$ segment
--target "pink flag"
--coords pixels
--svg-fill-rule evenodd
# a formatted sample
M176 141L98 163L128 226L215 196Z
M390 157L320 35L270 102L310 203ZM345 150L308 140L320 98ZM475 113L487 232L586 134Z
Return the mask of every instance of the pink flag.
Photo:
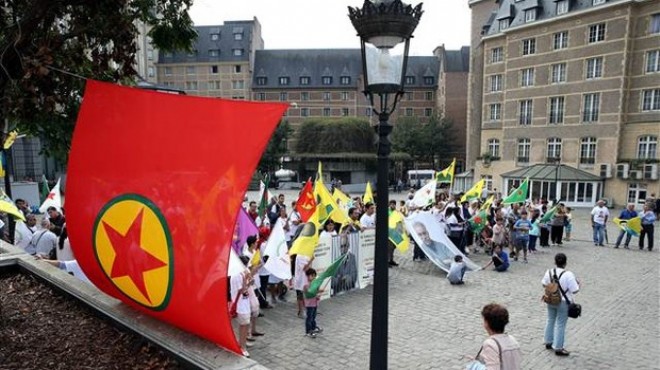
M252 235L258 236L259 232L257 227L247 212L242 206L238 212L236 223L232 241L232 247L240 257L242 253L242 249L246 242L248 237Z

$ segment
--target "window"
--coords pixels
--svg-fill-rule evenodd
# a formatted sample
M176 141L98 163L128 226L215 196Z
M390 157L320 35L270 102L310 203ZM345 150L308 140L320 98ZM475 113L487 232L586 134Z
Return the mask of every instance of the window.
M517 152L517 156L516 161L520 163L528 163L529 161L531 146L531 142L529 138L521 138L523 139L518 139Z
M405 79L405 85L413 85L415 82L415 77L413 76L406 76Z
M490 92L493 92L502 91L503 85L502 87L503 77L502 75L493 75L491 76L490 77Z
M547 144L547 158L550 159L561 159L562 143L562 139L560 138L554 137L556 138L549 138Z
M347 116L349 115L349 108L342 108L342 116L346 117Z
M432 101L434 97L434 92L432 91L429 91L425 92L425 100L428 101Z
M646 72L649 73L656 72L660 72L660 49L656 50L648 51L646 55Z
M265 101L266 99L266 93L260 92L256 94L256 100L261 101Z
M525 10L525 22L532 22L536 20L536 16L537 10L538 9L535 8L531 9Z
M346 101L349 99L349 93L347 92L341 92L341 100Z
M646 135L648 136L643 136L639 138L638 142L637 159L655 159L656 155L658 140L657 136Z
M167 76L171 76L172 74L172 67L165 67L164 70L164 74Z
M434 77L430 76L426 76L425 78L424 76L424 85L425 85L429 86L434 84L435 80Z
M243 49L232 49L232 54L235 56L242 56L243 54Z
M311 82L311 78L307 76L302 76L304 77L300 77L300 85L309 85Z
M147 59L149 60L153 60L153 58L154 54L152 49L148 49L147 52Z
M510 20L508 19L501 19L503 20L499 20L498 24L499 26L499 30L501 31L507 29L509 25Z
M431 117L433 114L433 109L431 108L425 108L425 109L424 113L425 117Z
M154 67L150 66L148 68L148 77L154 77L155 73Z
M600 93L590 93L584 95L583 103L583 122L594 122L598 121L599 109Z
M369 117L371 117L373 112L372 109L373 108L367 107L365 110L365 115Z
M656 89L646 90L643 91L643 100L642 111L656 111L660 110L660 88Z
M522 55L530 55L535 54L536 50L536 40L534 39L527 39L522 41Z
M331 109L329 108L324 108L323 111L323 116L327 116L326 117L331 115Z
M208 53L209 57L219 57L220 55L220 50L218 49L211 49L207 51L209 52Z
M532 100L530 99L528 100L524 100L520 101L520 113L519 124L522 125L530 125L532 121Z
M197 53L197 51L196 50L192 50L187 53L187 57L189 58L193 58L196 57Z
M220 90L221 88L221 81L215 80L211 80L213 81L209 81L208 84L210 90Z
M256 81L258 86L265 86L267 83L267 77L257 77Z
M301 92L301 100L304 101L308 101L309 99L309 92Z
M186 81L185 84L185 89L188 90L196 90L198 89L198 85L197 81Z
M534 68L526 68L528 69L523 69L521 72L521 85L522 87L533 86L534 84Z
M328 76L323 76L322 79L322 84L325 85L331 85L332 83L332 77Z
M234 65L233 72L236 73L241 73L242 69L242 66L240 65Z
M492 157L499 157L500 155L500 147L499 140L497 139L489 139L488 142L488 154Z
M210 40L213 41L218 41L220 38L220 34L219 32L217 33L211 33L210 36Z
M245 88L244 81L242 80L235 80L237 81L232 81L232 89L243 89Z
M501 47L497 47L492 49L491 50L491 63L498 63L503 61L503 48Z
M559 15L567 13L569 9L569 0L560 0L556 2L556 14Z
M300 113L301 116L304 117L308 117L309 115L309 108L301 108Z
M405 115L409 117L412 116L413 116L413 108L406 108L405 111Z
M173 58L173 52L164 52L164 58Z
M564 32L559 32L554 34L553 37L553 46L554 50L562 49L568 47L568 31L562 31Z
M323 95L323 100L327 101L331 100L331 93L329 92L324 92Z
M493 103L495 104L490 104L490 111L489 120L492 121L497 121L501 120L501 116L502 112L501 103Z
M349 76L341 76L340 79L340 85L350 85L351 81L351 77Z
M660 33L660 13L656 14L652 14L649 25L649 33L652 34L656 34Z
M280 86L285 86L289 85L290 81L290 77L284 76L280 77L279 76L278 82Z
M566 63L558 63L560 64L556 64L552 65L552 69L551 78L552 83L561 83L566 82Z
M592 4L595 6L596 5L598 5L606 3L606 0L593 0Z
M481 178L484 179L484 184L486 189L490 191L494 190L493 189L493 182L492 175L481 175Z
M217 65L214 65L210 66L210 73L213 74L218 74L219 72L219 67Z
M605 27L606 27L605 23L599 23L601 24L591 25L589 28L589 37L588 42L591 43L600 42L605 40Z
M559 124L563 123L564 115L564 105L565 99L562 95L561 97L551 97L550 101L549 124Z
M595 137L587 137L581 139L580 150L580 164L594 164L596 155L596 148L597 142Z
M586 78L589 79L599 78L602 77L603 57L597 57L595 58L590 58L586 60Z
M243 33L234 33L234 40L235 40L239 41L243 39Z
M287 101L288 99L288 93L286 92L280 92L280 101Z
M406 94L405 100L406 100L410 101L414 99L414 96L412 92L408 92L404 93Z

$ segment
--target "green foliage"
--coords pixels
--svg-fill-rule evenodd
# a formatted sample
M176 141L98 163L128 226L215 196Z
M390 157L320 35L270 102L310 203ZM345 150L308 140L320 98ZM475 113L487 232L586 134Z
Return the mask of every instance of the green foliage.
M261 172L268 173L275 171L279 168L280 159L286 152L286 143L292 131L292 129L288 121L282 120L274 132L263 154L258 166L258 170Z
M391 137L394 152L401 152L409 154L414 161L433 163L434 167L441 161L447 157L454 147L454 137L451 130L452 126L452 122L448 119L441 119L436 116L432 116L427 123L423 123L416 117L400 117L395 124Z
M68 156L73 129L85 82L75 75L106 81L131 83L137 73L134 68L136 51L137 21L141 21L152 27L150 33L155 47L166 50L190 48L196 35L187 12L193 0L134 0L128 1L106 0L0 0L0 30L0 44L2 69L0 69L0 122L10 121L10 128L17 127L21 133L41 137L45 146L44 151L65 163Z
M296 152L301 153L375 153L374 132L368 121L364 119L352 117L343 117L341 118L311 118L304 121L301 125L297 133L297 139Z

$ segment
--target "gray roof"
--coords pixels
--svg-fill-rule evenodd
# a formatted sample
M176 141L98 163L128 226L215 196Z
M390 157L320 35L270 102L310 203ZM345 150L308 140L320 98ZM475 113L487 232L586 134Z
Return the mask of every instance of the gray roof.
M515 178L520 179L529 178L530 180L561 181L582 181L586 182L603 181L600 177L585 171L563 164L558 165L550 164L538 164L521 168L501 174L501 177L506 178Z
M326 88L357 88L357 81L362 73L360 49L289 49L287 50L260 50L256 51L253 79L253 88L262 89L283 88L279 84L279 77L289 77L289 85L284 86L288 89L303 88L313 89ZM424 83L424 77L433 77L434 84L429 86L436 86L439 64L437 58L432 56L411 56L408 61L407 76L415 76L415 83L405 87L422 87ZM300 85L300 77L310 77L309 85ZM332 77L332 82L328 85L322 84L322 77ZM341 77L350 77L350 84L341 85ZM256 80L266 77L266 85L260 85Z
M556 12L557 8L557 3L561 0L501 0L499 8L494 17L492 15L484 27L483 35L492 35L501 32L499 28L499 20L509 20L509 24L508 28L511 28L527 24L533 24L539 21L553 18L558 16ZM593 0L567 0L569 3L568 15L572 12L581 11L586 9L599 7L609 3L618 2L624 0L606 0L605 4L593 5ZM525 10L537 10L536 21L525 23Z
M180 51L169 54L159 50L159 64L178 63L194 63L215 62L238 61L245 61L249 60L250 47L253 36L253 29L255 21L251 20L247 21L227 21L223 25L203 26L198 26L194 27L198 35L194 45L195 53L191 54ZM234 49L243 49L242 56L234 56ZM242 40L235 40L235 33L242 34ZM212 35L219 35L218 40L212 40ZM217 56L211 54L218 52Z
M444 72L469 72L469 63L470 47L465 46L458 50L445 50L445 61Z

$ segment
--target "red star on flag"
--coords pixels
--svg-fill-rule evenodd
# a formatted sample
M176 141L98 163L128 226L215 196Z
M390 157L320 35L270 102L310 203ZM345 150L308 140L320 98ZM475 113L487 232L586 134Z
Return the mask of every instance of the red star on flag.
M54 192L50 192L47 197L46 199L53 200L54 200L55 194Z

